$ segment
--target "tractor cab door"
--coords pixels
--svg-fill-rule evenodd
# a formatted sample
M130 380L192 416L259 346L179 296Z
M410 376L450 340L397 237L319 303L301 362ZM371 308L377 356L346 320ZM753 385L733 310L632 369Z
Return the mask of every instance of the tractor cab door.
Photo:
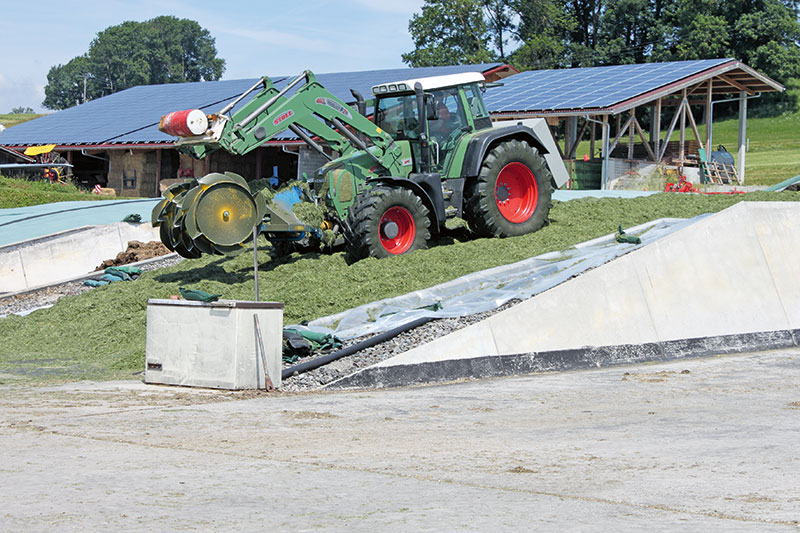
M431 161L432 171L443 173L449 165L449 159L455 150L459 139L463 135L470 125L467 120L463 102L458 87L454 87L430 91L435 112L433 117L427 117L428 132L431 150Z
M415 95L411 94L382 97L376 100L375 117L375 124L398 141L408 141L411 147L415 171L419 171L419 162L421 158L422 143L419 132L419 118Z

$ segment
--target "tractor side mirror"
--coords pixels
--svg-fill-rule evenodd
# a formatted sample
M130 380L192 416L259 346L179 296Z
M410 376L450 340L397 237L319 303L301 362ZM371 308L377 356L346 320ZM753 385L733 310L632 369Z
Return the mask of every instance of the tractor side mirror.
M433 98L426 95L426 100L425 98L427 120L429 121L434 120L438 120L439 118L437 107L435 102Z

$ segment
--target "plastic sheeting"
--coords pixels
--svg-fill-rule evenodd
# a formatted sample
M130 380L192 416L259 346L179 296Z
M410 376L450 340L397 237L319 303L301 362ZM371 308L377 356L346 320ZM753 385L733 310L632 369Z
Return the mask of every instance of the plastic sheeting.
M334 334L343 340L386 331L421 317L434 317L438 318L466 316L495 309L513 299L525 299L555 286L591 268L595 268L629 252L653 242L685 227L706 216L702 215L691 219L661 219L626 229L626 234L640 236L642 245L617 243L613 234L582 243L564 251L547 253L515 263L470 274L430 288L367 304L333 315L317 319L307 324L309 330ZM422 307L435 307L438 302L442 309L434 310ZM299 329L303 326L289 326Z
M0 246L23 241L79 227L108 224L121 221L126 215L137 213L147 222L150 218L151 211L160 198L153 199L133 199L58 202L17 208L0 209Z

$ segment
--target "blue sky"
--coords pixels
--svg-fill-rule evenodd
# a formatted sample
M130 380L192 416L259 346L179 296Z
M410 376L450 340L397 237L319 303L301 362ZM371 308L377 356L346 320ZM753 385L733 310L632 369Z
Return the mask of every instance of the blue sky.
M423 0L291 0L240 1L224 0L158 1L150 0L62 1L41 0L36 2L9 2L3 8L2 53L0 57L0 113L6 113L16 106L32 107L37 112L47 112L41 105L47 73L51 66L64 63L85 52L98 31L127 20L140 21L162 15L171 15L195 20L215 37L219 57L226 59L226 70L223 79L251 78L263 75L292 75L308 68L318 73L404 67L400 55L413 47L408 30L408 22L414 12L419 12Z

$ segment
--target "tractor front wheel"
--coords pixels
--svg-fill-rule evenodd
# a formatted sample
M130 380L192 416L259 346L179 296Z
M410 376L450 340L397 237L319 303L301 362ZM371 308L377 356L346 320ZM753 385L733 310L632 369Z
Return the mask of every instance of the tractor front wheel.
M538 230L546 223L550 208L552 191L551 174L544 159L537 150L524 141L510 140L499 144L489 151L481 167L479 175L468 187L466 193L465 214L472 230L479 235L502 237L523 235Z
M351 260L356 261L370 256L380 258L404 254L419 249L425 249L430 236L430 227L429 211L418 196L408 189L393 187L379 186L359 196L349 210L345 235L347 253Z

